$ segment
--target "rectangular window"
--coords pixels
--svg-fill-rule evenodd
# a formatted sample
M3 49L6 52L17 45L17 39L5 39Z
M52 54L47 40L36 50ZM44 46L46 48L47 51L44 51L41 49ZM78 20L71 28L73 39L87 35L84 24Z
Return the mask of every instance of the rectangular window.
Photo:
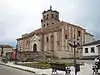
M85 48L85 53L88 53L88 48Z
M59 46L59 41L57 41L57 45Z
M65 36L65 39L67 39L67 33Z
M96 52L94 51L94 47L91 47L91 53L92 53Z
M47 38L47 43L48 41L48 36Z
M78 37L82 36L81 35L81 32L79 30L78 32Z

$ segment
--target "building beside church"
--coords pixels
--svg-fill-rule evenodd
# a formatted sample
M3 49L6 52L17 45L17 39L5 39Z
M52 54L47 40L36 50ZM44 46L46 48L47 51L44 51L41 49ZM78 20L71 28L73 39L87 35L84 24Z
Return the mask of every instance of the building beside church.
M93 58L93 59L98 56L100 56L100 40L98 40L85 44L82 46L83 48L82 54L84 58Z
M8 52L13 52L13 47L11 45L1 44L0 45L0 55L1 57L5 57Z
M87 32L85 34L85 44L90 43L95 41L94 37L95 36Z
M59 19L59 12L55 10L52 10L52 8L50 5L50 9L46 11L45 10L42 14L41 24L41 28L38 29L29 33L22 35L22 37L17 39L18 49L18 51L22 52L29 51L38 52L36 51L40 52L45 53L45 55L49 56L49 55L54 57L65 58L69 58L73 57L73 49L69 44L70 41L73 45L72 39L73 39L77 40L76 44L80 44L81 45L85 44L85 40L86 36L85 38L86 31L85 29L81 27L67 22L61 21ZM76 49L76 53L79 58L82 54L82 50L80 49Z

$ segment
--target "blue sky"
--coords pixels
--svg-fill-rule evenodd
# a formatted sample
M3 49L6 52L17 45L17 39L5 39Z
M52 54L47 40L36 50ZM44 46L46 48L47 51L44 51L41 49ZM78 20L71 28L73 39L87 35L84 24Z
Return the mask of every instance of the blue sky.
M75 24L81 26L86 29L86 30L94 35L96 39L100 39L100 34L99 36L100 30L100 24L99 26L100 18L100 0L0 0L0 38L0 44L8 44L15 45L16 41L17 38L21 37L21 35L32 31L41 27L41 23L42 13L43 11L49 9L50 5L52 5L52 8L55 10L59 11L60 15L60 20L63 21L61 20Z

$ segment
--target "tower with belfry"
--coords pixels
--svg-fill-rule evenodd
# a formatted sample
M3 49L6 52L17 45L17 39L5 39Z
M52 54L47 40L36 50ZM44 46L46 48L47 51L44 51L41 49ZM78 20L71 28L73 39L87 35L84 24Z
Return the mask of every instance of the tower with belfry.
M60 21L59 16L59 12L55 10L53 10L51 5L50 4L50 8L42 13L41 26L42 27L36 30L31 32L24 35L22 35L22 37L17 39L18 47L19 50L22 51L27 51L40 52L44 53L44 55L53 57L64 58L72 58L73 56L73 48L70 46L69 45L70 40L74 38L74 39L78 40L77 39L81 42L78 44L83 45L85 42L85 38L86 30L83 28L79 26L63 21ZM77 49L76 52L77 57L81 57L82 55L82 51L81 49Z

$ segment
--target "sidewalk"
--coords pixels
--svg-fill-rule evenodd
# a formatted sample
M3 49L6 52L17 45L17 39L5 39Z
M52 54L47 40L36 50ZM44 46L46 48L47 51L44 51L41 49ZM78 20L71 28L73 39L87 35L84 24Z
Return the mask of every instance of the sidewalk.
M12 63L8 63L4 64L4 65L16 68L29 71L34 72L35 72L35 73L40 75L41 74L51 75L52 73L52 69L40 69L28 67L19 65L16 65ZM86 64L85 62L85 65L80 66L80 72L77 73L77 75L92 75L92 65L90 64ZM74 67L70 67L71 71L71 75L75 75L74 72ZM64 75L66 73L63 71L57 71L59 75Z

